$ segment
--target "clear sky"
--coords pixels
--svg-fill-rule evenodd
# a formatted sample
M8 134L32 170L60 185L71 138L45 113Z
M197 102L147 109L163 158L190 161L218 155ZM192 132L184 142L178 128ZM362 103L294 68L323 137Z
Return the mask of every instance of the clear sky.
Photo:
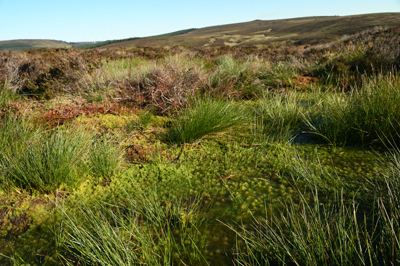
M267 20L308 16L339 15L346 15L387 12L400 12L400 0L200 0L196 1L190 0L141 0L66 0L0 0L0 40L25 39L49 39L75 42L84 41L97 41L156 35L191 28L196 28L241 22L251 21L256 19Z

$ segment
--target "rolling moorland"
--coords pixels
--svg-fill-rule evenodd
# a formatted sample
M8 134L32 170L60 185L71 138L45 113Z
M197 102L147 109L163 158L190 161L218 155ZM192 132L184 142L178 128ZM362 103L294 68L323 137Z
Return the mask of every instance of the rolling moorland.
M265 46L244 46L156 47L146 46L99 49L32 49L13 52L0 50L0 265L340 265L400 265L400 134L400 26L389 25L370 28L344 36L334 42L302 45L288 44Z
M61 41L49 40L11 40L9 41L0 41L0 50L8 50L15 51L32 49L51 48L72 48L73 44Z
M113 44L117 44L122 42L126 42L138 39L156 38L165 37L169 37L184 34L191 31L196 29L189 29L187 30L183 30L160 35L141 38L136 37L118 40L112 40L94 43L92 42L70 43L61 41L49 40L20 40L0 41L0 50L7 51L7 50L16 51L32 49L51 48L63 48L90 49Z
M191 31L186 34L178 35L170 37L158 37L142 39L138 39L118 44L105 45L104 48L121 46L127 48L140 46L165 47L171 47L175 45L182 45L189 48L205 46L234 46L296 44L319 44L337 41L343 35L356 33L378 26L398 25L400 21L400 13L389 13L385 14L373 14L349 16L319 17L310 17L267 21L257 20L250 22L209 27Z
M189 29L153 36L141 38L137 37L93 43L70 43L58 41L46 40L26 40L0 41L0 50L20 50L46 48L75 48L82 49L122 47L131 48L140 46L163 47L172 47L178 45L190 48L212 46L210 47L227 46L275 45L288 44L295 44L299 45L328 43L337 41L344 35L349 35L370 29L376 26L391 26L400 24L400 13L381 13L379 14L371 14L347 16L340 16L310 17L267 21L259 20L249 22L216 26L197 29Z

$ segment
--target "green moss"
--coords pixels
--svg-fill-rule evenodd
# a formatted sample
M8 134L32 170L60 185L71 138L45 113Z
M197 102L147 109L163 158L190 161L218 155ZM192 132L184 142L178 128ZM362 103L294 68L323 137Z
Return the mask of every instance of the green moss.
M240 245L243 252L244 245L237 242L234 232L227 225L237 224L250 231L255 220L262 221L267 217L278 217L286 207L285 203L290 202L292 208L299 209L303 201L311 197L310 192L304 191L301 200L296 189L290 181L290 177L297 182L296 186L300 187L305 182L295 163L299 159L314 176L329 185L329 175L334 174L343 180L348 180L350 184L363 176L382 174L383 165L377 169L375 156L366 150L344 148L318 147L311 145L294 146L286 144L255 146L240 145L236 142L222 141L205 141L198 145L188 145L177 148L170 148L170 152L176 156L173 161L156 162L132 166L120 176L112 178L111 183L104 187L88 180L81 185L70 198L73 202L92 207L98 202L129 204L132 200L139 202L137 209L141 205L149 207L151 202L169 214L181 199L188 203L195 199L201 199L202 206L206 206L207 226L196 228L204 231L206 246L199 251L210 264L218 264L229 263L229 256L222 258L219 254L231 254L234 247ZM171 246L171 250L175 250L174 261L186 261L191 251L183 250L181 244L187 245L191 243L183 228L173 227L173 235L183 243ZM198 213L180 212L178 216L181 224L190 224ZM162 247L168 244L168 240L164 239L152 244L154 252L161 255ZM147 230L155 225L147 221L141 225L142 230ZM361 166L365 166L362 172L354 171ZM328 204L330 199L319 201L324 204ZM76 208L72 207L71 215Z
M105 115L100 115L93 117L87 117L83 116L76 118L76 121L79 122L97 127L106 127L110 129L120 128L126 126L130 118L130 117L126 116L107 114L103 114Z
M53 255L55 244L55 237L54 230L57 224L57 219L53 214L51 203L45 197L34 197L26 195L9 195L7 200L3 202L1 207L2 211L0 247L0 253L5 256L0 257L0 263L6 263L12 259L32 263L37 263L41 264L46 255Z

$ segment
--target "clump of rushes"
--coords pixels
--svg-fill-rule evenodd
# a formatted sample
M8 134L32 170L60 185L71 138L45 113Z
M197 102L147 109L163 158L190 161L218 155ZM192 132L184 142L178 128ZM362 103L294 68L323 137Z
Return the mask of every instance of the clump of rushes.
M168 142L179 144L196 142L206 136L218 133L223 132L234 127L241 126L245 124L247 120L247 109L233 102L216 99L210 99L201 99L196 101L193 107L188 109L179 116L172 127L171 127L167 133L166 138Z
M303 122L303 115L306 111L305 107L309 102L304 102L302 103L298 93L292 92L293 93L275 95L272 93L264 94L264 97L258 101L256 106L254 109L254 125L253 129L254 133L266 134L273 137L288 140L290 139L295 131L299 130Z
M22 117L14 116L9 113L5 113L3 117L0 118L0 160L7 156L11 154L18 154L23 147L24 147L26 142L33 138L41 133L41 129L36 127L27 119Z
M56 130L48 134L44 134L27 142L25 147L22 148L17 152L7 154L3 159L1 166L5 177L5 184L15 186L26 189L36 189L45 192L51 192L56 190L61 184L74 185L78 178L77 169L87 149L88 137L84 132L73 132L66 130Z
M339 96L330 104L325 105L320 114L309 120L309 125L315 132L336 145L351 145L358 144L367 145L376 143L379 144L385 144L385 139L392 141L397 139L397 132L400 132L400 125L395 121L400 121L400 82L398 75L387 75L385 76L378 76L371 78L365 78L363 87L352 90L351 95L343 97Z
M3 85L2 86L0 81L0 107L2 107L4 106L11 101L17 99L18 97L18 95L10 89L9 82L5 81Z
M81 205L70 210L65 205L60 207L62 223L58 237L59 254L62 260L71 265L129 265L145 264L150 265L202 265L206 262L203 257L202 252L205 247L206 212L202 212L202 199L195 199L188 201L178 199L164 204L158 196L158 191L153 187L149 187L145 194L140 192L133 196L127 193L123 193L125 200L124 204L115 203L111 205L101 202L97 202L90 205Z
M374 192L374 206L377 210L376 212L377 220L376 227L380 229L376 242L376 253L379 254L382 261L381 265L396 265L400 263L400 259L398 255L400 252L400 208L399 204L400 200L400 150L398 146L394 145L394 143L390 143L393 149L388 154L388 158L390 162L390 171L384 174L383 178L374 183L375 194Z
M216 62L216 68L212 71L208 77L207 88L213 93L225 97L237 99L250 99L258 97L261 93L260 93L264 86L260 81L259 77L261 73L265 72L266 64L255 58L249 59L245 61L233 58L231 55L223 55Z
M313 195L311 201L303 196L300 191L301 202L299 207L292 202L287 203L280 215L267 218L254 223L254 230L246 230L237 233L245 242L249 252L238 252L238 265L267 265L273 263L281 265L375 265L377 255L374 251L373 242L376 232L368 230L366 217L365 220L356 202L349 204L342 199L338 198L338 203L325 205L321 203L317 192Z
M298 61L294 62L296 63L281 62L270 64L270 67L266 69L260 73L260 81L269 87L280 90L282 89L284 90L288 88L300 89L303 90L309 86L306 83L302 84L301 83L297 84L293 81L300 75L300 73L306 69L306 66Z
M114 175L123 162L123 154L120 148L111 141L105 137L101 137L94 140L89 154L89 167L91 172L98 178L109 178Z

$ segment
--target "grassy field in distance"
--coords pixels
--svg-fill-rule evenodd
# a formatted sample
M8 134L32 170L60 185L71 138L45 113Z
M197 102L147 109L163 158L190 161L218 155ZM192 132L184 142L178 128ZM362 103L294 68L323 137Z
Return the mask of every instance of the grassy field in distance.
M14 50L14 51L27 49L52 48L72 48L73 45L70 43L54 40L45 40L28 39L24 40L16 40L4 41L0 41L0 50Z

